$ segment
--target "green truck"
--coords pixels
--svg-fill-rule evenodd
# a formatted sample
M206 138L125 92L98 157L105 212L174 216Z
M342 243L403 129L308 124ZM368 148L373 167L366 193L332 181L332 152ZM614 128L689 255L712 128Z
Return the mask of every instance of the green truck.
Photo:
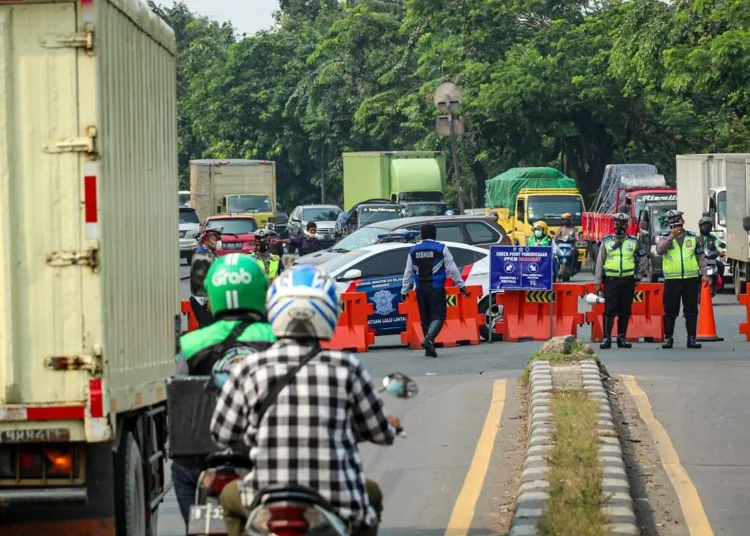
M420 201L443 202L446 178L446 161L443 152L427 151L390 151L388 152L363 152L343 153L344 205L345 210L349 210L358 203L370 199L389 199L394 202L403 203Z

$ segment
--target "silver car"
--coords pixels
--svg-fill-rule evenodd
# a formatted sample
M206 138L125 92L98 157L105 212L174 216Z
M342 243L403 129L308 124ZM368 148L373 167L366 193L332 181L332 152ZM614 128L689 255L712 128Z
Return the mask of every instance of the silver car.
M179 207L179 225L180 259L187 259L188 264L191 263L193 251L198 247L198 241L194 236L198 231L200 222L197 214L193 208Z

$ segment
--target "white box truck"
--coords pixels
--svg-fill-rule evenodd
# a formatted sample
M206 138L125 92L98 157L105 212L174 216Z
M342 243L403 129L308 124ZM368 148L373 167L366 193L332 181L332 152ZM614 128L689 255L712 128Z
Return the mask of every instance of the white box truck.
M165 492L166 378L173 373L179 306L179 253L176 239L178 209L175 39L172 31L139 0L3 1L0 5L0 218L4 238L0 242L0 535L156 535L156 509Z
M727 155L726 160L726 246L727 265L732 269L735 294L738 298L740 294L746 293L748 280L750 273L750 207L750 155L740 154L732 157Z
M191 205L196 211L200 219L204 224L207 217L220 214L252 214L260 228L276 221L276 181L275 162L271 161L232 159L221 160L215 159L190 160L190 181Z

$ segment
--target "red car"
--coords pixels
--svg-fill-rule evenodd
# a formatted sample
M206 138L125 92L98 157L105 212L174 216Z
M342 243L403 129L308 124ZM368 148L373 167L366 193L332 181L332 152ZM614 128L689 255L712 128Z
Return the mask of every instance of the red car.
M218 215L207 218L201 229L222 228L221 245L216 251L217 256L221 256L233 253L243 253L248 254L253 252L255 248L255 239L253 234L258 228L257 222L252 216L242 215Z

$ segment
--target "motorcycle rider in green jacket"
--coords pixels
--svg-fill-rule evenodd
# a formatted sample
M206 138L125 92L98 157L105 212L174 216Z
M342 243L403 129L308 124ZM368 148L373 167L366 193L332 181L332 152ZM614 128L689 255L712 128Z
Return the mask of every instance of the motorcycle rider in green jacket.
M246 357L269 347L277 340L267 320L265 305L269 282L267 277L255 259L248 255L237 253L221 257L212 263L203 283L215 322L207 327L187 333L180 338L181 353L176 356L176 375L213 376L218 388L222 387L233 364ZM190 507L194 501L202 459L173 459L171 470L176 497L184 520L187 526Z

